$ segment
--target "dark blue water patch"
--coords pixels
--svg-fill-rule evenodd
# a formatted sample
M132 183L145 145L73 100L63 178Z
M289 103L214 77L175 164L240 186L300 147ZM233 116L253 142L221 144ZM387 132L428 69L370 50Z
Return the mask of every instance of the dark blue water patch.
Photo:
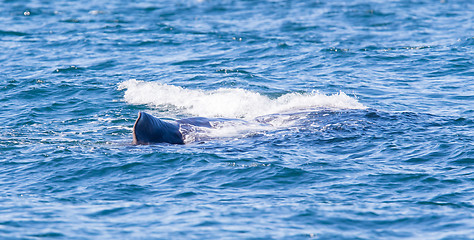
M14 31L4 31L0 30L0 36L5 36L3 37L12 36L24 36L28 34L26 33Z

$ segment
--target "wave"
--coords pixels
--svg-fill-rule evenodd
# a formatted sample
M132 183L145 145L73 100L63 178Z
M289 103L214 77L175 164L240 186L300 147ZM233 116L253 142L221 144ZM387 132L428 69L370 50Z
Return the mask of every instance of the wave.
M153 82L148 82L132 79L119 84L118 90L125 90L124 100L131 104L144 104L159 108L175 108L184 114L205 117L221 117L230 118L253 119L259 116L296 111L312 109L332 109L336 110L347 109L367 109L364 105L359 103L357 99L349 96L342 92L330 95L321 94L317 91L313 91L309 93L291 93L285 94L277 98L271 98L256 92L251 91L238 88L221 88L214 90L187 89L179 86L170 85Z

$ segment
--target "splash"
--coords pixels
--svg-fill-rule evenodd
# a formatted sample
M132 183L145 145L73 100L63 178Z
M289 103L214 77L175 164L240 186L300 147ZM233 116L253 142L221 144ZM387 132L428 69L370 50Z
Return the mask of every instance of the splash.
M236 88L222 88L215 90L186 89L178 86L134 80L129 80L119 84L119 90L125 90L124 98L127 103L134 104L146 104L155 107L174 107L187 114L204 117L218 117L251 119L265 115L319 108L340 110L338 109L365 109L366 107L355 99L342 92L331 95L322 94L316 91L309 93L289 93L273 99L252 91Z

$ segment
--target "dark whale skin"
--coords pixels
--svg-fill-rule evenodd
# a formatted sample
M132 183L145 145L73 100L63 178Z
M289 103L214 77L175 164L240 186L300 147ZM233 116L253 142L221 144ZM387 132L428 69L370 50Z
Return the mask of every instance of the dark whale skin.
M133 127L133 144L148 144L161 143L180 144L184 144L183 137L179 130L179 123L173 123L161 120L151 115L144 112L139 112L138 117Z

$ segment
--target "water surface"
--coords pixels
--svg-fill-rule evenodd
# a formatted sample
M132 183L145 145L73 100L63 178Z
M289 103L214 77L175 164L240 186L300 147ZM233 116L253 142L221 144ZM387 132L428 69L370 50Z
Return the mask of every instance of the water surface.
M0 239L376 239L473 239L474 73L473 69L474 28L474 4L470 1L194 1L114 1L105 3L92 1L8 1L0 3L0 150ZM140 110L168 120L197 116L238 120L190 135L186 145L161 144L141 146L132 146L132 126Z

